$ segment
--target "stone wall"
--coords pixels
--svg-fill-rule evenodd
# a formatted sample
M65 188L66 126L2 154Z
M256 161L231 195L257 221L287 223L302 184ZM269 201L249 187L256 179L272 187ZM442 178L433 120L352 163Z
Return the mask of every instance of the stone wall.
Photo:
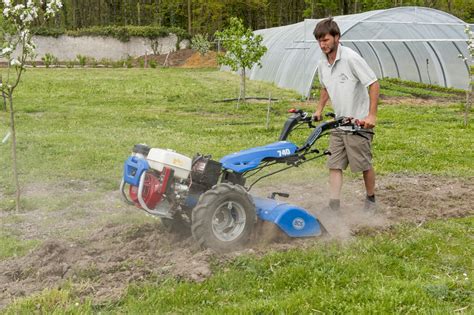
M109 37L89 36L74 37L62 35L57 38L41 36L34 36L33 40L37 47L36 51L38 55L35 59L39 62L45 54L49 53L57 57L59 61L75 60L77 55L81 55L94 58L98 60L105 58L113 60L118 60L127 58L127 56L131 56L135 57L153 53L152 44L152 40L147 38L133 37L127 42L123 42L117 39ZM163 54L176 50L177 35L171 34L169 36L158 39L159 53ZM189 44L189 40L183 40L180 44L180 48L188 48ZM6 60L0 59L2 61Z

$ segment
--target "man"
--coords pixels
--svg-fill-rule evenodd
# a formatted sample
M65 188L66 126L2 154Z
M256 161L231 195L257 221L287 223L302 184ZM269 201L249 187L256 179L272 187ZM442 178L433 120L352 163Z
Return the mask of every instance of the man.
M331 153L327 163L329 170L330 197L329 206L331 210L338 211L340 207L340 196L343 180L343 171L349 164L352 172L362 172L366 190L365 210L375 211L375 174L372 164L371 142L373 137L373 128L376 124L377 104L380 89L377 77L362 57L350 48L343 47L339 44L340 32L338 25L331 17L319 22L314 31L314 35L324 55L319 62L318 67L319 78L322 88L319 102L313 117L317 120L321 120L323 110L330 97L336 116L352 117L361 121L363 130L355 134L349 131L350 127L341 127L331 132L329 148Z

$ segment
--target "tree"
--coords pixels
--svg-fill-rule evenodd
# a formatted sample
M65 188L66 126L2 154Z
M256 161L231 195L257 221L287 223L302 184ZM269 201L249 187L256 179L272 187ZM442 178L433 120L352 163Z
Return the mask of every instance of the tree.
M35 55L35 46L32 40L31 26L38 18L40 9L43 4L43 0L29 0L24 4L13 5L11 0L3 0L3 11L0 36L0 43L2 46L0 56L8 60L5 78L1 76L0 89L2 94L8 101L10 116L10 131L12 139L12 156L13 172L16 190L16 210L19 211L20 201L20 189L18 177L17 158L17 146L15 124L15 113L13 103L13 98L14 92L19 83L25 68L25 64L27 60ZM62 5L61 0L47 0L44 15L45 19L54 17ZM14 56L15 50L18 50L18 54Z
M226 50L225 54L218 55L218 63L229 66L234 71L240 70L241 79L239 99L243 99L245 102L246 76L246 69L250 69L256 64L261 67L260 60L267 50L267 48L261 44L263 37L260 35L255 35L250 28L245 28L240 18L231 17L229 27L220 32L216 32L216 38L222 43L222 47Z

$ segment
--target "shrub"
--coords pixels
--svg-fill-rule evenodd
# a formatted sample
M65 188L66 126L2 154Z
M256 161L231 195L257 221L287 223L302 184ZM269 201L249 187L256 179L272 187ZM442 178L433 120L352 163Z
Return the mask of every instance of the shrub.
M81 67L85 67L85 66L87 62L87 57L79 54L77 56L76 54L77 61L78 59L79 64Z
M66 67L69 68L74 68L75 64L76 66L76 61L74 60L70 60L66 62Z
M157 62L154 60L150 60L149 63L150 67L154 69L157 68Z
M124 60L119 60L114 62L113 61L112 66L114 68L123 68L125 63Z
M114 62L110 59L106 58L103 58L98 62L102 65L107 68L111 66L113 63Z
M89 57L87 58L87 62L88 62L90 66L94 67L94 68L98 66L99 63L98 62L94 57Z
M185 38L189 38L189 34L184 30L180 28L172 27L168 28L159 26L95 26L74 30L67 30L59 28L36 28L32 31L34 35L58 37L61 35L65 35L77 37L82 36L103 36L112 37L124 42L129 41L132 36L149 38L150 39L154 39L168 36L171 33L175 34L178 39L178 43Z
M210 50L211 44L208 40L208 36L207 34L201 35L203 34L196 34L192 39L191 44L191 48L196 51L197 51L202 55L204 55Z
M132 56L128 56L125 61L125 64L127 68L133 68L133 58Z
M35 35L44 36L54 37L56 38L62 35L65 35L67 31L65 29L61 28L51 28L42 26L42 27L33 28L31 32Z
M54 55L50 53L46 53L41 59L43 62L46 68L48 68L52 65L58 65L58 58L54 56Z

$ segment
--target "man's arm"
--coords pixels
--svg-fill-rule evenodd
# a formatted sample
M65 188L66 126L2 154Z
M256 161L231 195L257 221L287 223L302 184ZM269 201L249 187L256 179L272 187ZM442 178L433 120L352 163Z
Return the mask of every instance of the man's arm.
M329 95L326 88L322 88L320 91L320 99L316 109L316 111L313 115L316 121L318 121L322 120L322 113L325 106L329 98Z
M370 99L369 112L368 116L364 119L365 123L363 127L364 128L371 128L375 127L376 121L377 110L377 106L379 95L380 86L378 81L373 82L369 87L369 97Z

